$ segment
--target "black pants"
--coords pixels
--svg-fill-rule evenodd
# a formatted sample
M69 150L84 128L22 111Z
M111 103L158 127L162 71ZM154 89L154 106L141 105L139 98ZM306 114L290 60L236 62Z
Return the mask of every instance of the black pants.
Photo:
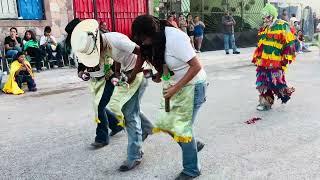
M25 71L20 71L18 75L15 78L17 83L20 88L21 88L23 83L26 82L27 82L27 84L29 91L32 91L36 86L35 82L29 73Z
M43 52L48 54L48 58L49 60L56 59L58 64L55 65L62 65L62 49L61 44L58 43L55 51L53 51L52 46L51 48L51 44L43 45L42 44L41 48ZM57 52L56 57L53 56L53 52L56 52Z
M112 131L116 131L120 128L121 130L123 128L117 125L118 122L114 114L110 111L106 109L106 107L109 102L114 90L114 86L111 82L111 80L107 80L104 89L104 91L99 104L98 107L98 117L100 121L96 129L96 135L95 142L104 143L109 143L109 136L108 129L109 127Z
M28 55L32 57L31 61L35 62L36 68L37 70L41 70L41 65L42 57L43 57L42 55L42 51L38 48L28 47L27 50L26 49Z

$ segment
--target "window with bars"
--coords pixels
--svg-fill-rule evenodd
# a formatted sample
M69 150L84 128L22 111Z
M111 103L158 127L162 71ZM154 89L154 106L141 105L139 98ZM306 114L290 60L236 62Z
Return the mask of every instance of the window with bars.
M45 19L43 4L43 0L0 0L0 19L11 19L32 20L41 20Z

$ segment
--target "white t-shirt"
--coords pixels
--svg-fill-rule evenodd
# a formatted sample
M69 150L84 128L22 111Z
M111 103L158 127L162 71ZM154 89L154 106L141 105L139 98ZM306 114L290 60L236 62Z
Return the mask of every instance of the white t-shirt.
M290 20L290 26L294 26L294 23L299 20L295 17L291 17Z
M174 76L172 76L171 81L175 84L182 79L189 69L190 65L186 63L196 56L196 54L190 42L190 38L187 34L176 28L170 27L166 27L165 30L166 40L165 61L168 66L170 70L174 72ZM202 81L206 80L206 74L205 72L202 68L200 71L188 84L194 84L200 81Z
M57 42L54 36L51 35L50 38L46 36L42 36L40 39L40 46L45 44L47 42L51 44L56 43L57 43Z
M113 60L119 63L121 63L121 70L128 71L134 69L136 63L137 57L137 55L133 54L133 52L136 46L136 44L132 41L125 35L117 32L108 32L110 33L106 33L102 34L102 37L104 48L106 48L106 41L109 43L112 49L112 55L111 55Z

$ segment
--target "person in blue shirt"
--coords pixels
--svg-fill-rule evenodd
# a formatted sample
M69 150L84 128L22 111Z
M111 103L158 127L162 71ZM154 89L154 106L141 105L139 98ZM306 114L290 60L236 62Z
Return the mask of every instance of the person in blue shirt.
M195 16L194 21L194 32L195 48L197 53L200 53L201 46L202 44L203 36L204 32L205 24L201 21L199 16Z

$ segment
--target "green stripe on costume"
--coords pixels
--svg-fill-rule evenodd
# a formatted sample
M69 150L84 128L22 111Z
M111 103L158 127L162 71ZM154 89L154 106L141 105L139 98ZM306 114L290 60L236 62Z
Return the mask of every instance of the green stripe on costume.
M265 45L263 47L264 52L268 54L272 54L273 53L278 56L280 56L282 51L282 49L279 49L271 46Z

